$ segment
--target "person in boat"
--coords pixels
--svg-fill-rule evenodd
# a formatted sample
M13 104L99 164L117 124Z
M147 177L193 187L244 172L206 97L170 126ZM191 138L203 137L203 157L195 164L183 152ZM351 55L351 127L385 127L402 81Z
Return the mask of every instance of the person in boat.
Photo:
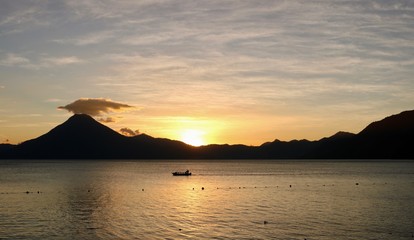
M189 174L189 170L187 169L185 172L185 174Z

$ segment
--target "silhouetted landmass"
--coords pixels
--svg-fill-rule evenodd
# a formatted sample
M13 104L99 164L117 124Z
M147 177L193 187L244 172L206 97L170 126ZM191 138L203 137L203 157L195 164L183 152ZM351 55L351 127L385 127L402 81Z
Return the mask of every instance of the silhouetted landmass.
M276 140L274 142L262 144L260 148L262 155L263 153L263 158L291 159L296 159L307 158L306 154L313 149L318 145L318 141L298 140L293 140L288 142L284 141Z
M351 145L353 152L351 156L363 158L414 158L414 111L408 111L388 117L380 121L374 122L370 124L358 134Z
M0 144L0 153L8 150L14 147L14 145L10 144Z
M265 143L259 146L231 145L226 144L222 145L215 144L206 146L194 147L181 142L163 138L156 138L143 134L132 137L124 136L101 124L88 115L76 114L63 123L40 137L22 143L18 145L0 144L0 158L21 159L414 159L414 110L400 113L370 124L358 134L340 132L330 137L323 138L317 141L300 140L286 141L277 140Z
M8 151L4 152L4 156L8 158L37 159L102 159L125 158L178 158L185 157L185 153L189 151L192 147L181 142L164 139L153 138L144 134L132 137L126 137L107 127L98 122L88 115L82 114L75 114L62 124L56 127L47 133L37 138L21 143Z
M224 145L212 144L213 145L201 146L195 149L194 154L196 158L203 159L253 159L260 158L260 149L257 148L259 147L241 145L241 144L234 145L222 144Z

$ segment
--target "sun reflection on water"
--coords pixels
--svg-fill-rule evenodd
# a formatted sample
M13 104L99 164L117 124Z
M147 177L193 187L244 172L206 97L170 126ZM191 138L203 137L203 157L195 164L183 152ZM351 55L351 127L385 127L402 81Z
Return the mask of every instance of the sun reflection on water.
M408 230L414 220L411 214L414 210L408 199L413 199L412 166L396 166L388 168L346 164L346 171L353 169L352 175L326 163L300 164L296 162L286 164L247 162L159 162L109 162L83 163L53 163L43 170L34 170L33 166L18 168L4 180L7 172L0 169L0 179L9 183L0 185L0 235L11 239L36 237L40 239L70 237L78 239L95 239L99 238L114 239L173 239L252 238L269 239L277 236L281 239L301 239L311 236L316 239L346 238L351 233L354 240L370 238L360 229L364 229L380 239L389 231L403 239L410 237ZM189 177L173 177L171 171L189 168L194 174ZM359 184L354 184L357 177ZM382 169L387 169L385 175Z

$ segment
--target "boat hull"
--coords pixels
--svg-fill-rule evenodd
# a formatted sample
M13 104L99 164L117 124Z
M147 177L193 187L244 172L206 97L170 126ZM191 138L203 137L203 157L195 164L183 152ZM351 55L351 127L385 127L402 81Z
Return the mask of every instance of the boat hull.
M191 173L181 172L173 172L172 175L175 176L191 176Z

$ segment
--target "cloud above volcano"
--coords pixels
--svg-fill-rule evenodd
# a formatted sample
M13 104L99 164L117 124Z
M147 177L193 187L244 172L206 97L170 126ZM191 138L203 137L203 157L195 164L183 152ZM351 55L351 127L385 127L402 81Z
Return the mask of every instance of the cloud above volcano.
M86 114L92 116L99 116L102 114L119 111L123 111L127 109L134 108L134 107L127 104L113 101L109 99L99 98L81 98L65 106L59 106L58 109L62 109L66 110L75 114Z

